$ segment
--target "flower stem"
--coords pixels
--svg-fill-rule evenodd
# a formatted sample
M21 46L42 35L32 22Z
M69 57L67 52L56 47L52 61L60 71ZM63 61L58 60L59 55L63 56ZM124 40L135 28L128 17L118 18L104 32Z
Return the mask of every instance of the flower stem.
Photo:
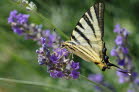
M38 15L41 19L45 20L47 23L49 23L52 28L56 29L56 31L58 31L59 34L60 34L62 37L65 38L66 40L70 38L63 32L58 28L51 23L50 20L43 16L41 13L38 13L39 12L33 11L34 14ZM44 22L44 21L43 22ZM45 23L44 24L45 24Z
M64 89L61 87L59 87L46 84L48 85L45 84L47 83L35 82L22 80L11 79L7 78L0 78L0 81L8 82L12 82L22 84L30 85L39 86L43 86L48 88L60 90L72 92L73 91L75 91L75 89L68 88L64 88Z
M100 84L90 80L84 76L80 74L80 78L81 78L97 86L98 86L104 90L106 90L103 92L113 92L111 90L104 86Z

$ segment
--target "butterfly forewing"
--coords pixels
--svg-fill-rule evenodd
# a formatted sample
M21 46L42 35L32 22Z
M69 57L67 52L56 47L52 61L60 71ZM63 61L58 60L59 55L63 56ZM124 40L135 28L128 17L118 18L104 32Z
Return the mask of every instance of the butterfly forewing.
M97 3L88 10L79 21L76 26L76 27L73 31L72 35L71 36L71 41L75 41L77 45L81 45L86 48L87 47L96 52L98 55L101 54L103 47L102 37L103 35L103 31L102 33L103 29L103 23L100 22L103 22L103 17L104 7L103 3ZM101 56L103 55L99 55Z
M104 35L104 9L105 7L103 3L97 3L94 5L95 13L96 15L98 20L100 29L102 34L102 38Z

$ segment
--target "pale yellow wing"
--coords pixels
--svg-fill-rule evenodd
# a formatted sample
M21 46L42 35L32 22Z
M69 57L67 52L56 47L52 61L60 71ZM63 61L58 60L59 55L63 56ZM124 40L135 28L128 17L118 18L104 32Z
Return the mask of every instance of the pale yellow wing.
M77 47L79 45L83 47L81 48L85 48L89 51L87 52L95 52L98 56L98 57L102 59L102 55L103 43L102 39L103 35L103 20L104 4L102 3L97 3L88 10L79 21L77 24L77 25L73 31L73 33L71 35L71 41L69 42L73 42Z

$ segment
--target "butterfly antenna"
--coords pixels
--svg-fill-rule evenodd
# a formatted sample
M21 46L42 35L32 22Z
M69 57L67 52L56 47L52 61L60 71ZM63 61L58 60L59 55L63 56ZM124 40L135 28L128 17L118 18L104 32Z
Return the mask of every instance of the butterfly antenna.
M119 70L115 70L122 73L127 74L130 76L131 76L131 72L128 71L123 69L116 65L111 63L109 63L109 66L113 66L117 68Z

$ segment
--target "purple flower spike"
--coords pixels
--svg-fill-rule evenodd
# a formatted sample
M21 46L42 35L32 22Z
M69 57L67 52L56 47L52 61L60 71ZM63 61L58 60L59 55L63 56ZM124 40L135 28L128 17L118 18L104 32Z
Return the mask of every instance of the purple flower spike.
M120 25L116 25L114 31L114 32L118 33L116 38L115 40L116 46L113 47L115 48L111 50L111 56L115 56L116 58L117 63L118 61L118 65L123 66L124 70L127 70L128 72L127 73L125 72L126 73L122 72L123 71L117 73L117 74L119 78L119 83L130 82L132 82L137 78L133 75L137 75L135 74L134 73L134 66L133 66L131 57L129 53L128 42L129 44L127 37L128 39L129 32L124 28L120 28ZM129 73L130 71L130 73L132 76L126 76L123 74L127 74Z
M12 27L12 29L14 32L15 33L19 35L22 35L23 34L23 30L21 28L14 26L16 27Z
M61 72L63 71L59 71L57 74L58 79L59 78L61 78L65 75Z
M55 49L53 50L53 54L51 54L51 53L47 46L45 45L47 44L42 44L42 47L38 50L36 52L38 55L38 61L40 65L47 65L48 69L47 67L47 70L50 74L51 77L56 78L74 79L76 79L80 76L78 75L81 73L76 71L79 69L79 63L75 63L73 60L69 60L67 57L68 54L66 53L68 53L66 49L60 48Z
M54 78L61 78L65 75L61 72L63 71L59 71L55 70L51 72L50 71L50 76Z
M28 21L29 15L23 14L18 14L16 18L18 23L21 24L27 23Z
M65 56L67 55L67 50L61 49L62 48L60 48L54 49L54 52L56 52L58 57Z
M18 13L15 9L13 12L12 10L8 19L8 23L14 23L12 22L19 24L27 23L28 21L29 15L25 14L18 14Z
M131 76L135 79L136 79L138 75L137 72L132 72Z
M56 54L52 54L50 57L50 59L54 64L58 63L58 59L59 59Z
M57 73L59 73L55 70L51 72L50 71L50 76L54 78L57 78Z
M46 36L49 37L50 33L50 30L46 30L42 33Z
M120 33L121 29L120 30L120 25L119 24L115 25L114 33L115 32L116 33Z
M56 34L52 34L50 35L49 36L49 40L50 38L53 43L56 39Z
M46 38L42 37L41 38L41 44L45 44L46 42Z
M72 62L71 66L74 70L78 70L79 68L79 62L75 63L76 62Z
M80 72L78 72L75 70L73 70L70 75L73 79L77 79L79 76Z
M46 60L47 59L43 56L39 56L38 58L38 62L40 66L41 65L45 64Z
M123 43L123 37L119 35L118 35L116 39L115 38L115 43L118 45L122 45Z
M128 52L128 48L124 47L123 46L122 51L124 54L128 54L129 50Z
M15 21L15 19L18 12L15 10L14 10L10 12L10 15L8 19L8 23L16 22Z
M48 46L51 47L52 47L52 46L56 39L56 35L52 34L50 35L49 36Z
M123 66L125 65L125 60L124 59L122 60L118 60L118 65Z
M112 49L110 54L112 55L110 56L117 56L118 54L116 50L117 49Z

